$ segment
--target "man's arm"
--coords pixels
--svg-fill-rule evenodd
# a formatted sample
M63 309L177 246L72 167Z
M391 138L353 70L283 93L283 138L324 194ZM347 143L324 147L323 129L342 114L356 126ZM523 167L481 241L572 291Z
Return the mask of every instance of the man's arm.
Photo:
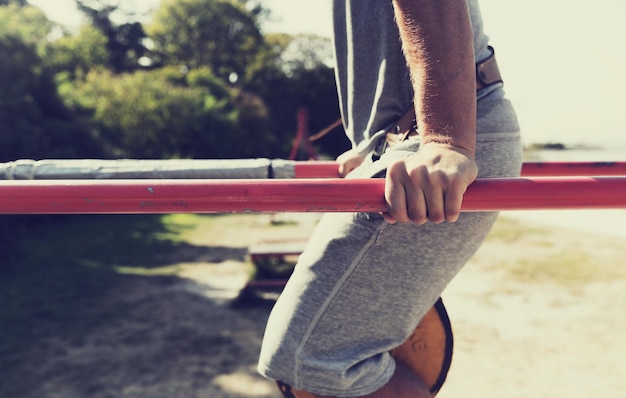
M389 210L385 216L388 221L424 223L428 220L433 222L456 221L460 212L462 197L466 189L476 178L477 168L474 161L476 126L475 66L472 29L466 0L393 0L394 10L415 92L415 111L422 141L421 149L415 155L389 166L385 194Z

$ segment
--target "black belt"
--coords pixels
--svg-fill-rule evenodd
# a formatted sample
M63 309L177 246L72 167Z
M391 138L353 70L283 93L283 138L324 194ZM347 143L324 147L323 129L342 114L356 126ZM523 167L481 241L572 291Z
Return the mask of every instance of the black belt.
M495 56L495 51L492 46L487 46L491 53L485 60L481 61L476 64L476 90L478 91L481 89L497 83L503 83Z

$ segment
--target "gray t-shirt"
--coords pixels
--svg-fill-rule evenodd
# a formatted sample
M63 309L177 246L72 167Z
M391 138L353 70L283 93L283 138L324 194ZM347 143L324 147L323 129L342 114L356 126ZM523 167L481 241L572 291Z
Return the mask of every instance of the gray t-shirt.
M363 154L369 152L375 145L378 138L412 106L413 93L406 61L402 52L398 29L394 19L392 0L333 0L334 38L336 66L336 76L342 117L345 125L347 135L356 149ZM476 60L486 59L491 54L487 48L488 38L483 32L483 24L477 0L468 0L473 30Z

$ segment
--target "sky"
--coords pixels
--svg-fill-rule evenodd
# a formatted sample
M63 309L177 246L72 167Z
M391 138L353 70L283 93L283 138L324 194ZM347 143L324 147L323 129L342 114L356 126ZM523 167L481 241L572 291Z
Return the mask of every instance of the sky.
M525 143L561 142L569 145L584 144L623 149L626 160L626 111L623 96L626 91L626 26L623 22L626 6L623 0L597 0L590 2L563 0L480 0L486 32L491 38L505 83L505 90L517 109ZM272 10L274 21L265 26L266 31L280 31L290 33L313 33L327 36L331 35L331 0L265 0L264 5ZM74 28L80 24L80 18L74 7L74 0L29 0L47 12L50 18ZM158 5L159 0L124 0L125 6L133 5L145 13Z

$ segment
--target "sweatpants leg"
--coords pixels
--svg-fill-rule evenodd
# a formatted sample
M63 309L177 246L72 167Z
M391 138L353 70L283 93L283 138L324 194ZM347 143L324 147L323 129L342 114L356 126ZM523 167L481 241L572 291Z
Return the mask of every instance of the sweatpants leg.
M271 314L261 355L259 369L265 376L283 381L297 388L323 395L354 396L367 394L383 386L393 374L394 362L387 352L400 344L408 337L427 310L431 307L447 284L479 246L497 216L492 213L463 214L457 223L436 225L388 224L378 215L358 214L330 214L323 218L311 239L311 243L300 259L294 273Z
M351 213L332 213L324 216L315 230L306 249L300 258L293 274L270 315L261 352L258 370L267 377L282 381L296 388L318 394L346 397L368 394L382 387L394 372L395 364L388 351L404 342L450 281L481 245L497 216L493 213L463 213L457 222L437 224L387 224L379 214ZM519 133L491 133L480 135L477 141L477 162L482 176L500 177L517 175L521 163ZM383 156L379 162L411 154L416 148L406 148L406 153L395 149ZM365 167L378 169L375 162Z

